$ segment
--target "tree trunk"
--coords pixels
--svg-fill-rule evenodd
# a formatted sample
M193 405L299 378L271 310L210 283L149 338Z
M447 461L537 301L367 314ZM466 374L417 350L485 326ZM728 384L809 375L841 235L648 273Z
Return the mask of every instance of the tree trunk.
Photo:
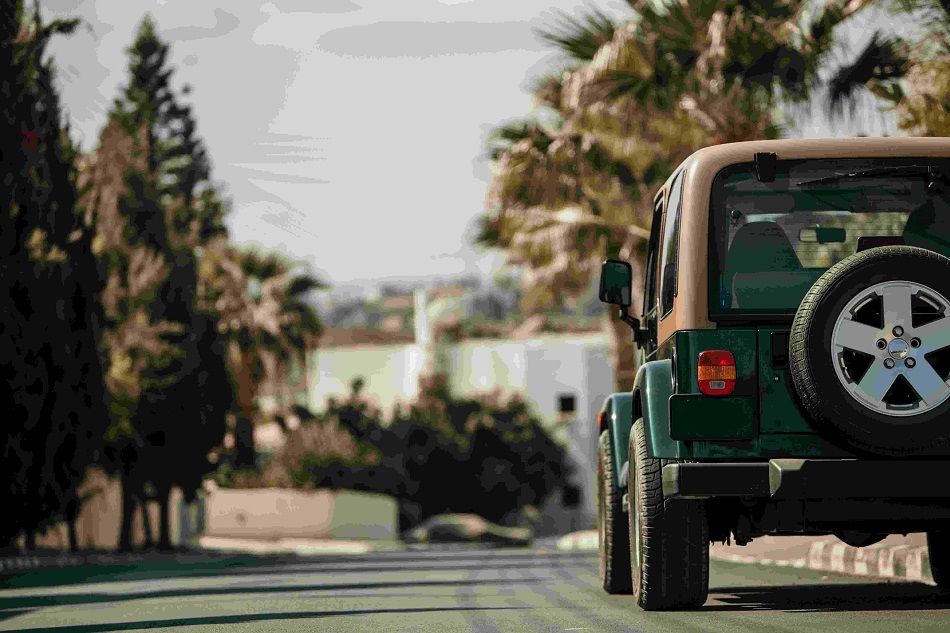
M32 528L26 531L25 540L24 544L27 551L34 551L36 548L36 530Z
M632 332L629 326L617 317L618 311L613 305L607 317L607 326L611 356L611 361L614 377L614 389L618 392L629 392L633 385L637 369L635 353L635 347L632 341Z
M74 553L78 552L79 546L78 540L77 523L80 507L78 499L73 498L68 501L66 505L66 518L69 547L70 552Z
M155 545L149 510L149 499L143 492L136 496L137 505L141 509L143 520L143 525L144 539L143 548L147 550L154 548Z
M250 468L254 468L256 464L256 450L253 432L253 423L251 419L242 416L237 419L235 426L234 436L235 440L234 447L234 467L237 469Z
M254 355L245 350L241 350L237 343L232 343L229 353L236 390L237 403L240 411L235 425L234 436L234 468L253 468L256 464L256 449L253 431L253 424L257 394L257 385L254 379Z
M158 501L160 505L159 549L163 551L170 551L174 548L171 542L171 523L170 500L171 489L168 485L158 491Z
M131 552L133 549L133 540L132 536L133 528L134 515L136 507L134 495L132 491L132 487L127 474L123 474L120 478L122 504L121 511L121 521L119 541L117 545L117 551L122 552Z

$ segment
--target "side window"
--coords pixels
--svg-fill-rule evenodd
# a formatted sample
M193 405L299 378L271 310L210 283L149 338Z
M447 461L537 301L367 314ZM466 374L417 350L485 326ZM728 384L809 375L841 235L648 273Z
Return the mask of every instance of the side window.
M651 232L646 263L646 274L643 303L643 315L647 315L656 308L657 288L656 278L657 276L657 253L659 245L659 234L662 220L663 200L662 195L656 202L655 209L652 220Z
M677 270L677 257L680 220L680 210L684 178L684 172L681 171L676 177L671 187L667 211L661 259L662 271L661 276L660 309L661 318L666 316L671 311L676 290Z

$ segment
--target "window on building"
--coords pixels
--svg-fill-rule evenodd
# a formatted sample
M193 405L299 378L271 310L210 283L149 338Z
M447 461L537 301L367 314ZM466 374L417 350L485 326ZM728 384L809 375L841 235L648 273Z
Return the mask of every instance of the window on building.
M575 396L571 394L558 394L558 412L562 414L572 414L576 412L576 405Z

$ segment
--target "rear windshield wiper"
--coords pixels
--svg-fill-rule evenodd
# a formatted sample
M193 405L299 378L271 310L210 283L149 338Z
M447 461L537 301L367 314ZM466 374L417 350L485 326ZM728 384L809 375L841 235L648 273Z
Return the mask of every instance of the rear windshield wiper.
M841 180L857 178L890 175L894 174L926 176L934 183L937 179L944 180L943 174L932 166L928 165L906 165L904 166L896 166L872 168L865 170L842 174L838 174L800 182L796 183L796 186L801 186L835 182Z

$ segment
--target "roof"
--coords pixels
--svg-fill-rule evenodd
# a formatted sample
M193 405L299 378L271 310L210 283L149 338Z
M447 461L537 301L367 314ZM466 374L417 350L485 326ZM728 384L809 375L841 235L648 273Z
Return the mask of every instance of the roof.
M774 152L778 159L835 158L851 157L856 158L897 157L950 157L950 138L934 137L852 137L835 139L785 139L738 142L712 146L697 150L682 163L689 169L698 171L711 179L721 169L731 164L753 161L755 152Z

